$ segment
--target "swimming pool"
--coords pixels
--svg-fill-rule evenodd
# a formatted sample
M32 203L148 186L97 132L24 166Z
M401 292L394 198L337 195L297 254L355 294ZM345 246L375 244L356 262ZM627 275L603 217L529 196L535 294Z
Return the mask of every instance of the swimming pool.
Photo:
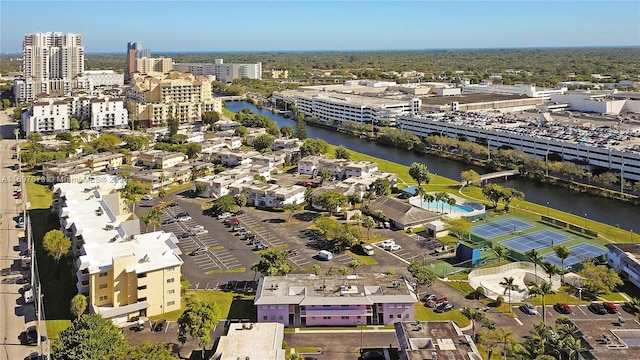
M432 211L437 212L443 211L446 212L455 212L464 214L473 212L476 210L480 210L485 207L481 204L472 203L456 204L451 206L447 203L442 201L434 201L430 202L424 201L422 203L422 208Z

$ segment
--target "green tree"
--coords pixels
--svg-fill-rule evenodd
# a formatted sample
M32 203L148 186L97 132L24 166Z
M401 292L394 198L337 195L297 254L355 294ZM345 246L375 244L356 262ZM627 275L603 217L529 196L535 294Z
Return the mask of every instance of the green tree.
M119 354L115 357L110 357L125 360L175 360L179 358L172 356L172 347L170 344L156 343L151 343L147 341L137 346L129 347L125 354Z
M170 142L174 144L178 144L182 145L186 143L187 143L188 137L186 134L175 134L170 136Z
M102 134L92 142L92 145L96 151L101 152L114 152L119 148L122 141L120 138L114 135L104 133L106 134Z
M422 183L428 184L430 181L430 174L428 169L426 165L421 163L413 162L409 168L409 174L412 178L414 180L418 183L418 187L421 187Z
M44 235L43 240L43 246L48 255L50 256L57 262L65 255L68 253L71 247L71 241L69 237L65 236L61 230L50 230Z
M390 195L392 191L391 190L391 185L389 179L385 178L377 178L370 186L370 190L372 191L378 196Z
M298 211L302 209L303 205L301 204L296 204L286 203L288 204L283 204L282 208L285 213L288 217L287 220L290 224L292 216Z
M502 260L507 254L507 249L504 247L500 245L495 245L493 249L498 259L498 263L500 263Z
M77 318L78 318L83 314L87 307L87 297L82 294L77 294L71 299L70 306L70 310L71 314Z
M564 265L565 261L571 254L571 250L566 247L567 246L561 245L557 245L553 247L553 249L556 255L561 261L561 280L563 284L564 282L564 275L565 269Z
M59 340L52 343L52 353L55 359L68 360L103 359L111 359L112 354L124 353L129 349L129 344L119 329L113 324L111 320L102 318L99 314L88 314L75 319L71 325L59 334Z
M498 202L502 198L503 194L503 187L497 184L487 183L482 188L482 193L491 203L493 208L497 208Z
M319 265L315 264L311 266L311 271L316 275L320 275L322 273L322 269Z
M295 136L295 132L292 127L288 125L285 125L281 127L280 131L283 137L289 138L293 138Z
M472 325L472 338L475 339L476 337L476 329L475 327L477 322L482 322L486 319L486 315L485 314L482 310L478 309L465 307L460 311L463 316L464 316L471 321Z
M168 134L170 138L177 134L178 133L179 125L179 119L172 115L171 114L168 120L167 119Z
M413 293L419 294L419 288L423 286L430 287L432 286L436 279L436 274L430 269L426 266L414 260L409 264L408 269L409 273L413 276L416 281L416 286Z
M200 301L193 297L187 298L187 307L178 320L178 340L183 344L186 342L188 334L193 339L197 339L202 350L203 357L205 348L211 340L211 334L216 324L216 307L214 302L204 301Z
M190 159L195 158L202 152L202 145L198 143L194 142L193 142L186 144L186 154Z
M215 201L213 204L212 210L217 214L221 214L226 212L230 212L235 204L235 199L233 195L227 194L228 195L224 195Z
M235 204L241 208L245 206L246 205L248 200L246 195L243 193L239 193L241 194L237 194L234 198Z
M80 124L78 120L74 117L73 117L71 118L70 119L70 130L72 131L76 131L80 129Z
M164 212L161 208L156 208L154 207L144 215L141 218L143 222L147 225L153 225L153 230L155 233L156 229L156 225L160 226L160 222L161 216Z
M234 134L237 136L242 137L244 138L247 134L248 131L246 127L244 126L239 126L235 129Z
M150 142L151 138L147 136L131 135L124 135L122 139L126 143L125 147L133 151L141 150L147 148L149 142Z
M340 193L332 191L328 191L323 193L316 197L314 204L315 204L329 211L331 216L340 208L345 206L348 202L348 197Z
M318 175L321 179L323 182L331 178L331 174L329 170L327 169L321 169L318 174Z
M544 259L538 251L534 248L525 253L525 257L526 255L534 264L534 274L537 282L538 277L537 276L537 266L540 265L541 261Z
M306 123L304 119L304 113L299 113L298 116L296 124L296 137L301 140L303 140L307 139L307 136Z
M256 151L262 151L266 149L271 149L273 145L275 140L274 136L273 136L269 134L262 134L253 139L252 145Z
M268 249L261 254L260 261L252 266L251 269L262 274L264 276L271 276L286 275L295 269L289 262L289 256L287 251L275 249Z
M592 262L588 262L583 265L583 270L579 273L584 279L584 287L588 291L595 294L608 293L612 291L617 286L623 285L623 282L615 271L615 270L604 265L597 265Z
M210 111L208 112L204 112L202 115L202 119L203 123L210 127L218 121L220 120L220 117L218 113L214 111Z
M468 185L478 185L480 182L480 176L476 171L472 170L469 170L461 172L461 180L465 182L467 186Z
M328 150L328 143L322 139L310 139L306 138L300 150L301 154L301 157L304 157L312 155L318 155L325 154Z
M543 323L547 324L546 323L546 319L545 300L546 295L554 294L552 287L552 282L543 281L539 283L536 283L529 287L529 293L532 295L540 295L542 300L542 305Z
M487 349L487 359L491 359L493 351L497 346L499 341L499 337L496 330L489 330L483 331L479 333L479 338L478 343L485 346Z
M143 193L143 189L136 182L127 181L124 187L118 190L128 204L132 206L132 212L135 212L135 204L139 195Z
M502 282L499 284L505 288L504 293L506 295L508 294L509 311L512 312L511 303L511 294L512 290L517 290L519 287L519 285L515 284L515 281L513 277L504 277Z
M502 199L504 203L504 207L505 211L509 211L509 207L510 203L513 199L524 200L525 194L522 192L512 188L504 188L501 195L501 199Z
M342 275L346 275L350 272L349 271L348 267L344 266L340 266L337 271L339 271L337 272Z
M463 217L448 221L448 223L451 227L450 226L449 232L461 240L464 239L465 235L470 233L471 229L471 225L467 219Z
M371 239L370 235L371 229L373 229L375 227L376 223L374 219L371 216L367 216L363 218L361 222L362 226L367 229L367 241L370 241Z
M350 160L351 154L349 150L345 147L341 145L335 148L335 158L337 159L341 159Z

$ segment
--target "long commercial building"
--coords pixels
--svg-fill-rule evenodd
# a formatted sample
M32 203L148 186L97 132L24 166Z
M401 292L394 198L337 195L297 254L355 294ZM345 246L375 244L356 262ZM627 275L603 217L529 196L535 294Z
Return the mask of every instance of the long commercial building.
M55 96L71 94L72 82L76 76L84 71L84 48L82 44L82 35L70 33L53 32L25 34L23 45L23 78L14 80L14 95L17 103L23 103L33 100L36 95L44 93Z
M80 183L61 183L54 185L52 210L59 216L61 229L72 241L72 251L75 259L78 292L87 296L90 311L110 319L116 324L126 323L135 317L157 315L180 309L181 252L176 244L178 240L173 233L156 232L140 234L140 221L132 216L117 190L125 186L125 181L119 177L100 176L86 179Z
M463 124L445 120L440 116L417 115L399 117L397 121L399 129L411 132L419 137L424 138L435 134L458 138L465 138L470 141L487 144L490 149L495 150L504 147L520 150L531 156L547 160L550 153L557 154L565 161L578 160L585 164L619 171L621 177L627 180L640 181L640 152L608 147L601 147L591 146L583 142L570 142L557 139L534 135L532 131L516 132L503 127L498 128L481 123L475 125L467 123ZM517 124L511 127L516 128Z
M177 63L173 65L173 69L180 72L189 72L196 76L201 75L209 76L213 75L217 81L226 82L230 82L235 79L242 78L255 79L262 80L262 63L260 62L253 64L242 64L224 63L224 59L215 59L215 63Z

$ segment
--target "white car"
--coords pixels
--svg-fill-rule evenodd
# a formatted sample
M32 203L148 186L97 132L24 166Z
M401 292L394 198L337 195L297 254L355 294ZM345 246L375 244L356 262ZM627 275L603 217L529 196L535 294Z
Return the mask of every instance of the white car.
M399 245L395 244L393 245L392 245L386 248L386 250L391 251L397 251L402 249L403 248Z
M191 216L180 216L182 217L178 217L177 220L182 222L192 220Z
M208 230L204 229L199 229L201 230L193 231L193 235L197 236L202 235L208 234Z
M201 225L195 225L193 226L189 229L189 230L193 232L199 231L200 230L204 230L204 227Z
M224 220L231 217L231 214L229 212L225 212L223 213L218 215L217 218L219 220Z
M150 195L145 195L140 199L147 201L153 200L153 197Z
M392 246L396 245L395 241L392 239L388 239L383 241L379 243L378 242L378 246L384 249L387 249Z

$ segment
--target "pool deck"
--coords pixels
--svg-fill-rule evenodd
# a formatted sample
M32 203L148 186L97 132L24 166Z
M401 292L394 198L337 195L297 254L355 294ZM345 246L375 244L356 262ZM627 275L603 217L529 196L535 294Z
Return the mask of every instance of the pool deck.
M431 207L432 203L431 204L424 202L421 196L414 196L409 199L409 203L415 206L431 211L446 214L447 218L456 219L465 216L472 216L484 213L485 211L484 206L482 210L476 209L470 212L462 212L456 211L455 207L450 210L449 206L445 204L444 208L444 212L441 211L443 207ZM456 200L456 205L464 205L468 203L478 203L473 201L468 201L460 197L449 193L449 197ZM435 192L428 194L435 195Z

